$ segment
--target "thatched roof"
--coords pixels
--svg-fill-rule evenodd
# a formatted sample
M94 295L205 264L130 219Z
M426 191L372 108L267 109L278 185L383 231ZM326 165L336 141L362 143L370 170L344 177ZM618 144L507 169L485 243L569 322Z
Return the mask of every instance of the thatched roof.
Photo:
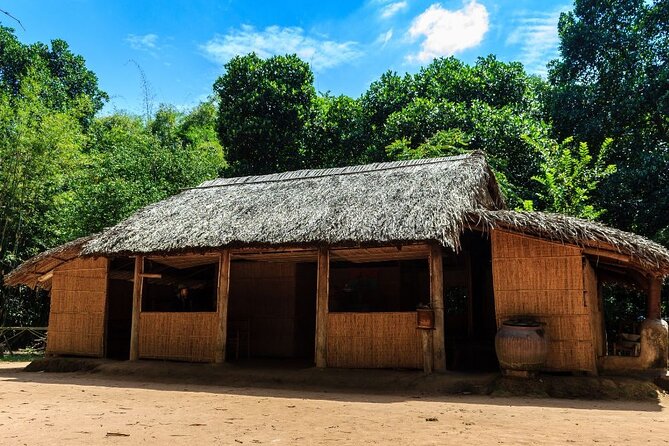
M492 209L505 207L496 182L482 152L460 156L374 164L341 168L299 171L268 175L213 180L142 209L126 220L104 231L84 246L84 255L109 255L195 251L230 246L332 245L363 244L435 240L448 247L457 248L467 213L477 209Z
M31 258L3 277L4 284L9 286L26 285L32 288L39 287L45 289L51 289L51 281L50 277L44 277L51 271L64 263L80 256L83 245L95 236L88 236L79 238L41 253Z
M502 228L559 242L617 251L645 269L659 275L669 275L669 251L660 245L642 237L589 221L555 214L506 211L496 180L480 151L469 155L318 170L307 170L268 175L216 179L139 210L129 218L97 235L73 241L32 258L5 277L5 284L48 287L43 275L62 263L80 255L111 257L121 255L148 254L160 255L213 250L224 247L311 247L315 245L344 246L399 244L414 242L436 241L447 247L458 249L461 232L468 229L487 230Z
M641 236L606 226L600 223L558 214L538 212L520 212L504 210L478 210L471 213L469 218L473 225L486 230L497 228L508 229L513 231L563 243L572 244L583 247L610 248L622 254L629 256L631 260L648 270L664 275L669 274L669 250L661 245Z

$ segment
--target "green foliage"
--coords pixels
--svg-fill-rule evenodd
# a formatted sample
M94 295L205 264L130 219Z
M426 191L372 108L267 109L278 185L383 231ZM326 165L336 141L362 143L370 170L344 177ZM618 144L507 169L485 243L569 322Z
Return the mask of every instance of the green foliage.
M57 196L70 180L70 175L79 161L78 150L85 140L78 118L78 109L67 112L55 112L43 102L43 82L33 73L29 73L22 81L20 93L15 99L4 93L0 93L0 211L0 261L5 265L12 265L18 260L58 241L58 230L54 224L51 212Z
M332 96L325 94L314 99L312 104L310 118L305 124L302 135L303 153L302 151L303 165L308 168L325 167L335 167L362 163L366 162L365 153L369 138L360 102L347 96Z
M237 175L260 174L300 168L302 164L302 138L304 126L309 118L315 92L313 85L313 74L308 64L294 55L284 56L274 56L264 60L253 54L235 57L225 65L226 72L213 84L219 103L219 138L226 151L226 157L232 173Z
M560 139L573 135L577 140L587 142L590 148L599 147L607 137L613 138L607 161L618 166L618 171L602 182L594 197L599 205L609 210L603 217L609 223L661 240L669 227L669 157L669 2L662 0L649 1L639 0L608 1L576 0L573 11L562 15L559 24L561 57L550 64L549 79L551 86L545 105L552 118L556 137Z
M78 149L85 140L79 119L88 109L88 103L82 98L66 112L52 110L45 99L43 74L30 70L22 80L18 94L14 97L5 91L0 92L0 273L8 271L21 261L61 241L61 231L54 214L58 195L66 188L79 161ZM0 323L12 322L25 324L44 323L44 312L48 307L48 302L22 290L5 290L0 287Z
M75 109L79 115L80 122L84 125L89 124L96 112L100 110L109 96L98 88L96 75L86 67L82 57L71 52L67 43L62 40L53 40L50 47L40 42L29 45L22 44L15 36L12 29L0 26L0 89L11 98L20 98L25 79L39 77L41 82L40 98L43 104L54 111L65 112ZM85 102L86 108L81 108Z
M400 77L391 72L384 74L380 80L372 84L362 100L370 136L370 158L374 160L400 159L446 155L464 149L485 151L511 206L519 206L524 197L532 196L535 186L532 177L539 172L539 156L526 139L540 140L548 138L550 127L544 118L541 100L547 89L541 79L525 74L521 64L500 62L493 56L479 59L473 67L453 58L436 59L413 76Z
M448 130L439 130L431 137L414 149L407 138L399 139L392 143L386 148L389 158L400 160L420 159L438 157L457 155L467 153L466 149L469 143L470 137L457 128L453 128Z
M71 188L60 197L61 225L69 230L68 239L98 231L123 219L141 207L179 192L183 188L194 186L207 179L215 178L224 166L221 145L210 139L216 123L207 112L208 105L201 105L186 117L169 107L161 107L146 125L140 117L119 114L96 119L90 129L89 139L84 149L85 166L79 170Z
M615 166L604 162L607 152L612 140L606 139L595 157L591 155L587 143L583 142L576 144L572 138L568 138L560 143L553 141L530 141L542 158L540 166L541 174L532 178L542 186L537 195L545 210L588 219L598 219L605 211L594 206L591 201L591 194L596 191L600 182L617 171ZM524 201L525 210L533 210L534 204L530 201Z

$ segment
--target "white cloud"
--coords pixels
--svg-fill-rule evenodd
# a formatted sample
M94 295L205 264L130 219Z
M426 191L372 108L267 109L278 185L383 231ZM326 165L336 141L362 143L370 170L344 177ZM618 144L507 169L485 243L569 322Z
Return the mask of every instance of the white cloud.
M157 42L158 44L158 35L151 33L143 35L128 34L125 40L130 46L132 49L136 50L152 52L158 49Z
M489 27L488 12L485 6L473 0L463 3L462 9L452 10L445 9L438 3L433 4L426 10L414 19L408 32L411 39L415 40L424 36L419 53L407 56L409 60L424 62L436 57L449 56L480 44Z
M559 39L557 26L559 19L560 13L568 10L570 6L566 5L551 12L535 11L520 13L514 21L516 26L506 40L506 45L519 45L520 53L518 57L528 71L536 74L543 75L547 74L546 63L558 56Z
M388 19L392 17L398 13L406 9L408 5L407 1L401 1L389 3L383 6L380 13L382 19Z
M381 33L377 38L375 42L377 44L384 46L392 39L393 35L393 29L390 29L384 33Z
M263 30L257 30L251 25L242 25L240 29L233 30L224 35L217 35L200 47L206 56L211 60L217 63L225 63L235 56L254 52L259 56L264 58L279 54L295 54L312 65L313 69L317 71L324 70L350 61L363 55L357 42L350 41L342 42L333 41L321 36L307 36L302 28L273 26L268 27Z

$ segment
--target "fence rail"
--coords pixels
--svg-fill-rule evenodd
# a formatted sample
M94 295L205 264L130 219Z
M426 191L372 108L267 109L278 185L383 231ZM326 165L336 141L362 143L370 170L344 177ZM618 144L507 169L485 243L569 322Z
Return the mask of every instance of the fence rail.
M18 345L20 341L23 347L28 346L34 349L41 350L45 350L46 342L47 327L0 327L0 356L6 351L13 355L13 345Z

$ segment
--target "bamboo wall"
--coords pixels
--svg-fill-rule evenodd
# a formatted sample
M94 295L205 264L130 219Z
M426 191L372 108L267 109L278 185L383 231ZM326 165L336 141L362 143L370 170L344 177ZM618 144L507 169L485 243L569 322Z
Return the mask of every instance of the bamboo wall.
M593 336L592 314L584 284L584 261L580 248L496 230L492 234L492 253L496 316L499 327L504 320L517 316L532 316L544 323L549 341L549 353L546 369L556 371L585 371L596 373L596 363Z
M416 327L416 312L378 312L376 313L329 313L327 328L327 366L345 368L406 368L419 369L423 367L423 357L420 336Z
M214 362L214 347L218 317L216 312L194 312L190 313L168 312L142 312L140 316L139 341L139 358L179 360L193 362Z
M47 354L57 354L102 357L104 352L105 317L107 286L107 259L85 259L79 258L68 262L55 269L52 280L51 303L47 341Z

